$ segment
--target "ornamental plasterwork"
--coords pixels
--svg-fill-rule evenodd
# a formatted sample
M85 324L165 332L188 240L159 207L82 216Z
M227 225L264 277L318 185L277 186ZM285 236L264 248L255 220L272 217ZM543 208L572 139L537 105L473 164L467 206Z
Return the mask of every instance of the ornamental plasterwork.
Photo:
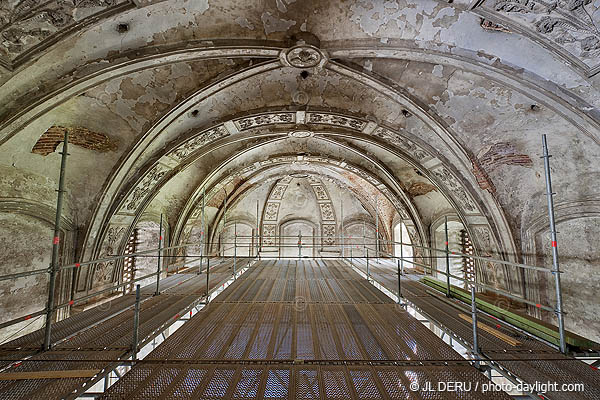
M229 135L228 131L221 125L212 129L205 131L177 148L168 154L172 158L181 161L197 150L198 150L209 143Z
M1 0L0 5L0 62L6 67L10 69L16 68L28 59L31 54L39 51L55 42L66 34L77 24L85 25L86 21L94 21L98 15L108 12L112 9L116 12L134 6L130 0L80 0L58 1L25 0L17 1ZM77 19L77 14L90 14L79 10L93 7L97 12L82 19Z
M233 121L234 123L239 130L242 131L262 126L276 124L291 124L295 123L296 113L270 113L268 114L263 114L255 116L241 118Z
M117 254L120 244L123 239L124 235L127 230L127 226L110 225L105 237L99 258L105 258L111 255ZM113 280L114 270L116 264L114 260L101 263L94 264L93 280L92 284L100 285L111 282Z
M319 203L319 205L321 213L321 219L325 221L331 221L335 220L334 214L333 207L331 203Z
M274 200L281 200L288 186L283 184L278 184L273 190L270 195L269 199Z
M426 151L425 151L419 146L407 140L403 137L397 133L389 130L383 127L377 127L372 134L387 141L393 144L397 147L403 150L415 158L416 160L421 161L429 157Z
M277 220L280 203L276 202L268 202L265 211L264 220L267 221L275 221Z
M282 65L289 67L299 68L303 69L308 68L322 68L328 60L325 52L313 46L309 45L302 41L300 41L298 45L282 51L280 53L279 59Z
M475 11L480 9L491 16L497 15L500 20L507 21L520 27L524 34L528 35L559 53L563 57L574 60L587 75L592 75L600 70L600 32L598 28L597 9L593 0L484 0L477 3Z
M263 227L263 246L273 246L275 245L275 241L276 225L270 224L264 224Z
M329 198L328 197L327 193L322 185L313 185L312 187L318 200L326 200Z
M347 128L354 130L361 131L366 127L367 121L362 120L355 118L333 114L327 113L309 112L306 117L307 123L320 124L324 124L337 126Z
M444 167L441 167L433 171L435 176L445 185L452 197L456 200L459 205L467 211L474 213L479 212L474 202L459 182L457 178L450 173L448 169Z
M146 196L151 192L154 187L162 178L168 172L169 168L161 164L156 164L144 177L140 183L136 187L134 191L130 195L125 203L126 205L126 209L130 211L136 210Z
M324 237L323 236L322 243L324 245L334 245L335 243L335 236L336 228L335 224L323 224L322 227L322 233Z

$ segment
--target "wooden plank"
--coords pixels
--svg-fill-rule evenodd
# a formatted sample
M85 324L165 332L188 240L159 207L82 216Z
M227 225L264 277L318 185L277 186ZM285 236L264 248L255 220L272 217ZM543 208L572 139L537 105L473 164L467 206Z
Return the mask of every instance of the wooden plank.
M52 371L17 372L9 373L0 373L0 381L18 380L39 379L84 378L90 378L95 376L101 372L101 370L96 369L94 370L74 370Z
M493 328L485 324L478 321L477 326L481 329L500 339L509 344L516 347L522 344L521 342ZM468 322L472 325L472 319L470 316L460 313L459 312L459 317Z

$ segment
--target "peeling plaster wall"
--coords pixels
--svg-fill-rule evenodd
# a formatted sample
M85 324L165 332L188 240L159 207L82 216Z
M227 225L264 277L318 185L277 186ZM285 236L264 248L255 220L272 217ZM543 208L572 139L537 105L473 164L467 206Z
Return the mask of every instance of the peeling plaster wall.
M557 225L558 237L559 258L561 274L561 286L562 292L565 328L583 335L595 341L600 341L600 321L598 317L599 308L595 301L600 291L600 251L597 238L600 237L600 215L586 217L578 217L565 221L559 221ZM552 257L549 231L539 232L536 238L536 247L541 254L542 264L552 269ZM551 274L540 274L539 279L547 283L543 299L551 304L555 304L556 296L554 280ZM554 315L545 315L556 324L558 323Z
M3 245L2 263L0 265L0 274L4 275L38 269L43 269L49 267L51 261L53 229L46 223L30 216L16 214L0 213L0 241ZM15 318L22 317L45 308L48 294L48 274L39 274L7 281L0 282L0 301L1 317L0 322L5 322ZM0 330L0 343L33 331L43 326L46 316L40 316L28 321ZM28 243L27 249L23 248L22 243Z

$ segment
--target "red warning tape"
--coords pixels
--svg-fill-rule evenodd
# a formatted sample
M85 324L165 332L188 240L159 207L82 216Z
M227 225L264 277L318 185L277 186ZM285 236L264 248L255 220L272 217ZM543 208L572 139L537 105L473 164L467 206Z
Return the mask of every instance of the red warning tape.
M181 316L178 314L177 313L175 317L173 318L176 319L177 319Z
M501 327L501 325L497 324L496 327L498 329L502 328Z
M75 266L77 268L79 268L81 266L80 263L76 263Z
M448 242L445 242L446 247L448 244Z
M594 366L590 366L591 368L595 370L599 370L599 368Z
M557 242L556 241L552 241L552 247L557 247Z
M54 237L53 240L53 244L55 245L59 244L60 238L57 236L58 237Z
M24 320L28 320L32 318L32 316L30 315L27 316L26 317L25 315Z
M69 305L73 305L74 304L74 300L70 300L72 301L69 301Z
M537 303L539 304L536 304L537 309L538 308L541 308L541 304Z
M163 240L163 237L161 236L159 236L159 240Z

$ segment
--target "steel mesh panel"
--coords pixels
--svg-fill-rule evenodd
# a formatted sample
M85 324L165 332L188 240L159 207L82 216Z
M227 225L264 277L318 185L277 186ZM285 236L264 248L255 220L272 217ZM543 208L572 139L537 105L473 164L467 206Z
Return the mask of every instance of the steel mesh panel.
M292 334L293 330L291 321L292 317L291 307L283 304L280 309L280 319L278 323L275 338L276 338L272 358L277 359L290 359L291 357Z
M286 369L269 369L264 392L263 394L263 398L268 399L287 399L290 385L290 370Z
M363 355L358 344L358 342L354 335L352 330L344 316L343 309L339 306L335 306L330 309L329 315L334 324L335 330L340 341L341 349L346 359L367 359Z
M296 310L296 353L295 358L300 359L314 359L315 357L313 343L312 326L309 318L309 314L305 308Z
M213 373L202 394L202 398L207 400L212 399L223 399L232 383L233 377L236 369L228 368L216 368Z
M323 383L324 393L327 399L335 399L344 400L352 397L345 376L344 371L340 370L321 370Z
M317 370L313 369L301 369L296 371L296 378L295 380L296 384L295 389L296 399L320 399L320 387Z
M311 312L314 315L317 335L316 335L318 347L318 350L320 358L333 360L342 358L339 354L337 348L338 347L335 341L332 327L328 320L325 312L322 312L312 305L309 305Z
M274 327L276 317L276 313L278 310L278 306L273 304L266 304L263 309L264 313L257 333L254 338L252 345L248 354L248 359L262 359L266 358L269 345Z
M235 390L232 397L234 399L256 399L258 395L259 388L263 372L262 368L260 369L243 369L236 383Z
M351 384L353 385L356 396L359 399L370 400L381 399L382 396L378 388L373 376L372 372L369 370L349 370Z
M359 314L354 305L344 305L343 308L351 323L358 337L370 359L375 360L379 360L388 359L388 357Z
M224 355L224 359L240 359L245 352L249 342L252 338L254 332L259 318L263 311L262 305L257 305L257 307L253 307L250 311L248 317L243 323L237 334L233 340L229 345Z

